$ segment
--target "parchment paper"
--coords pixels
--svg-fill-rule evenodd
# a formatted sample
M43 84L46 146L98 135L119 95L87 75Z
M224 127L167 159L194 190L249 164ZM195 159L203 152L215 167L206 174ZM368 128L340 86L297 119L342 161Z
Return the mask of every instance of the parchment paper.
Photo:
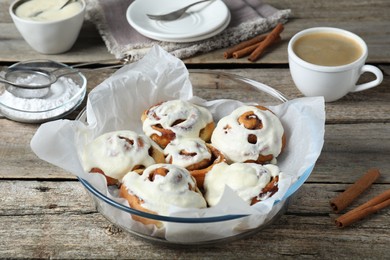
M31 141L31 146L33 150L40 158L90 182L93 186L108 197L123 204L128 205L125 200L117 197L115 190L111 191L107 189L105 178L99 174L92 174L84 172L79 159L79 155L87 143L103 133L110 131L127 129L142 133L142 123L140 118L143 111L156 103L167 100L180 99L187 100L206 107L211 111L216 121L242 104L240 101L226 100L211 100L207 101L193 96L189 74L183 62L168 53L158 46L154 46L144 58L137 62L123 67L89 93L87 104L87 114L88 126L80 121L64 120L53 121L41 125ZM282 171L279 183L279 191L270 198L253 206L246 205L231 189L226 188L223 198L217 206L199 210L188 210L172 208L171 216L188 217L196 217L219 216L229 214L246 214L251 215L244 218L222 222L202 224L183 224L166 222L165 228L159 230L151 226L147 226L132 220L129 214L103 203L99 211L119 225L127 227L134 231L153 236L161 236L170 241L189 242L195 242L228 237L258 227L271 218L280 210L286 198L297 189L310 174L323 146L325 116L324 101L322 97L296 99L269 108L281 119L287 138L286 148L282 155L278 157L277 164ZM305 179L298 179L301 175L305 175Z

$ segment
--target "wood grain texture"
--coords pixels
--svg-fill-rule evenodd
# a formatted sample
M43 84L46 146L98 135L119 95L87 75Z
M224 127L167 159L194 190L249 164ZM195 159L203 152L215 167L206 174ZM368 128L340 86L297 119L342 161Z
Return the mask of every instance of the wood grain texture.
M389 13L390 3L384 0L376 0L368 2L354 1L314 1L308 2L303 0L293 1L281 1L274 0L266 2L280 9L292 9L292 15L285 27L282 37L282 41L272 49L272 54L266 54L254 64L279 64L287 62L287 47L288 41L295 33L308 27L323 26L339 27L353 32L361 36L367 43L369 51L368 62L373 63L382 63L387 61L390 56L390 51L388 47L390 43L389 35L390 29L388 25L390 21ZM69 63L76 63L91 60L109 59L114 58L108 51L98 32L90 22L86 21L74 46L68 53L56 55L45 55L37 53L28 46L16 29L7 10L12 0L7 0L0 3L0 52L1 62L13 62L30 59L46 58ZM197 55L185 60L186 64L241 64L253 64L245 58L224 60L223 56L224 48L205 54Z
M263 259L286 257L306 257L326 259L333 259L337 257L365 257L368 250L375 245L377 254L372 255L379 258L390 253L389 243L390 237L387 231L390 227L387 219L390 211L386 210L347 229L339 230L333 223L335 215L331 213L328 201L335 194L334 190L344 190L344 185L305 184L291 201L287 212L278 222L254 235L225 245L185 248L170 247L147 242L112 225L99 213L95 210L81 184L77 182L66 182L6 181L0 183L0 194L3 199L5 193L9 199L3 200L0 212L0 233L2 240L0 250L2 258L18 258L22 257L37 258L85 258L92 259L101 258L104 251L104 258L158 259L175 258L238 258L236 257ZM372 197L381 190L390 188L390 184L374 185L365 197ZM361 245L352 252L347 252L342 249L352 247L357 244ZM369 235L375 231L375 236ZM355 202L360 203L364 198Z
M329 200L342 192L370 168L379 168L381 176L370 189L357 198L346 210L350 210L385 190L390 189L390 26L390 2L386 0L356 1L346 0L341 1L265 0L278 9L292 9L292 14L282 34L282 41L266 53L259 61L252 63L244 59L223 59L223 49L185 59L186 66L190 69L210 70L226 72L256 80L277 89L290 99L303 97L294 85L288 69L287 46L289 39L300 30L316 26L331 26L350 30L361 36L367 43L369 51L367 63L377 65L384 74L384 80L380 86L366 91L349 94L337 102L326 103L325 141L322 152L310 177L291 199L287 212L277 222L253 236L226 244L215 246L178 248L155 244L134 236L116 227L97 211L92 200L83 187L72 174L39 159L32 151L29 142L40 125L19 123L0 118L0 258L125 259L281 259L388 259L390 254L390 209L385 209L345 229L335 227L334 220L338 215L331 211ZM67 53L56 55L42 55L32 50L21 37L8 14L8 8L13 0L0 1L0 68L21 60L34 59L51 59L69 64L113 58L93 24L86 20L74 47ZM255 91L219 80L211 84L192 74L195 94L206 99L229 98L272 103ZM80 70L87 76L89 92L116 71L108 69L96 71L91 68ZM86 99L81 106L65 118L73 120L86 104ZM371 80L373 76L365 73L359 81L364 82Z
M373 123L371 124L364 124L326 125L325 132L325 141L322 153L318 160L316 167L316 174L310 177L310 180L320 182L351 182L353 177L357 177L369 168L376 167L380 168L384 172L390 172L390 135L390 123ZM31 126L26 128L20 128L21 124L4 119L0 120L3 131L8 134L0 135L0 155L2 158L2 166L0 169L0 178L9 179L17 179L21 178L30 179L48 179L57 178L74 179L74 177L63 170L41 160L32 152L29 144L36 127ZM16 138L13 129L19 129L20 134ZM384 177L388 183L390 180L390 176L386 175ZM340 171L342 174L335 176Z
M337 102L326 104L326 119L327 123L324 150L318 161L327 161L327 165L318 165L322 178L327 179L326 170L336 167L351 173L350 165L344 165L343 162L354 162L354 168L363 171L368 167L382 164L388 171L390 168L388 159L390 143L390 102L389 77L385 77L385 81L378 87L367 91L350 94ZM58 178L75 179L71 175L47 163L40 160L33 154L29 145L31 139L39 126L15 122L5 119L0 119L2 133L0 137L0 154L3 158L0 170L0 178L38 178L45 179ZM283 93L290 99L301 97L294 85L287 69L241 69L239 70L217 70L250 78L264 83L277 89ZM195 80L195 93L203 98L210 100L224 97L238 99L243 96L247 98L252 96L256 102L256 92L250 95L235 85L227 84L209 85ZM82 70L88 80L88 89L91 90L98 85L106 78L110 76L113 70ZM80 108L70 115L68 119L74 119L85 104L85 100ZM384 65L385 71L388 67Z
M326 104L326 117L327 123L351 123L374 122L386 123L390 121L390 105L388 101L390 98L390 91L389 87L390 83L389 73L390 69L390 65L383 65L379 67L383 72L385 76L383 82L377 87L362 92L350 93L338 101ZM224 72L249 78L265 84L274 88L281 92L289 99L295 99L303 96L295 86L292 80L289 70L284 68L272 68L262 69L249 68L245 69L213 69L210 71L219 72ZM254 90L238 88L236 84L226 84L222 82L221 84L212 84L193 80L194 94L208 100L223 98L244 99L247 101L259 102L256 98L258 94ZM102 69L95 71L92 69L79 69L86 75L88 91L92 90L112 74L116 70ZM371 74L363 74L359 82L365 82L373 79ZM80 108L66 118L74 119L80 111ZM252 91L250 96L246 91ZM85 101L80 107L85 107ZM1 69L5 68L0 66Z

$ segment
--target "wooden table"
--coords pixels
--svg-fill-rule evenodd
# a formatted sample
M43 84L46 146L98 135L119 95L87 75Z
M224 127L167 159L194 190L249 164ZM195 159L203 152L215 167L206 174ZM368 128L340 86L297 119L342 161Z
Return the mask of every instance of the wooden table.
M293 16L286 25L281 44L256 63L249 63L246 59L234 60L223 60L223 49L184 60L188 68L219 70L248 77L274 87L291 99L301 96L293 83L289 73L287 61L287 44L292 35L304 28L318 26L335 26L355 32L367 42L369 50L368 63L376 65L384 72L384 81L380 86L366 91L348 95L339 101L326 104L326 125L325 142L322 153L309 179L293 198L287 211L278 222L251 237L220 246L183 248L174 248L150 243L118 229L97 212L85 190L74 176L37 158L28 144L39 125L19 123L0 118L0 258L165 258L169 259L186 258L254 258L259 259L274 258L314 258L325 259L346 258L361 259L365 258L380 259L390 258L390 209L386 209L345 229L335 227L334 220L339 214L333 214L329 206L329 200L337 195L373 166L379 168L382 175L369 190L347 209L353 208L390 187L390 2L386 0L360 1L308 1L266 0L279 9L291 8ZM37 58L48 58L67 63L73 63L112 58L93 25L86 22L77 43L71 51L60 55L45 56L32 51L19 35L8 14L9 0L0 2L0 66L6 66L21 60ZM92 89L111 74L113 70L95 71L86 69L82 71L88 77L88 90ZM370 75L364 75L362 81L371 79ZM68 117L74 119L79 110Z

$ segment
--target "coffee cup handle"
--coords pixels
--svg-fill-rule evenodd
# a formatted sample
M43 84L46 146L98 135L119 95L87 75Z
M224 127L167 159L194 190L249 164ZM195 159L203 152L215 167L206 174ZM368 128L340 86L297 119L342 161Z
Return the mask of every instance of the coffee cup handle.
M355 86L355 89L350 92L356 92L364 90L377 86L382 82L383 78L383 74L381 71L381 70L374 66L370 65L365 65L361 68L360 75L366 72L370 72L374 74L376 77L376 79L372 81L366 83L360 84Z

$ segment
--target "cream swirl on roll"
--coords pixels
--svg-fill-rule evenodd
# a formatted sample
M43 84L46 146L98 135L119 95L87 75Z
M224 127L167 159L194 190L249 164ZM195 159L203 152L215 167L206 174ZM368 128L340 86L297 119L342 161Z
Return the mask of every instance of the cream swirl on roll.
M106 133L98 137L86 146L81 157L84 170L89 172L93 169L99 169L107 176L119 180L129 171L139 168L145 168L155 163L155 159L151 156L153 155L152 149L160 149L156 147L152 147L152 143L146 136L138 134L132 131L116 131L112 132Z
M211 140L212 144L223 153L231 162L254 162L263 164L269 162L276 163L276 158L281 152L284 146L285 141L284 130L279 118L266 108L258 106L242 106L233 111L232 113L222 118L218 123L212 135Z
M210 161L212 156L211 152L204 141L198 138L179 138L181 139L176 139L169 143L164 150L164 154L166 157L166 162L180 166L186 168L199 163L206 161L206 166Z
M189 137L193 138L198 137L206 141L210 138L212 130L214 129L213 119L211 113L206 109L186 101L178 100L170 100L154 106L147 110L142 117L143 125L143 130L146 135L150 137L164 149L168 143L176 138L180 138Z
M174 140L168 144L164 151L166 158L166 162L184 167L191 172L190 173L196 180L198 188L202 189L205 176L208 172L214 165L226 160L223 155L217 148L199 138L180 138Z
M277 183L279 179L280 171L276 165L269 164L265 165L261 165L253 163L234 163L230 165L226 163L221 163L214 166L212 170L206 175L204 183L205 195L206 200L210 206L216 205L219 201L224 192L225 186L229 186L240 197L249 204L252 205L273 195L278 190Z
M197 189L195 180L186 169L175 165L167 164L155 164L145 169L141 176L136 172L130 172L124 176L121 189L125 188L128 194L123 194L123 189L121 195L124 197L134 197L129 199L130 205L136 209L138 205L150 212L154 212L161 215L168 215L170 206L174 206L184 208L204 208L207 206L205 200L199 190ZM134 202L133 198L137 198L138 202Z

